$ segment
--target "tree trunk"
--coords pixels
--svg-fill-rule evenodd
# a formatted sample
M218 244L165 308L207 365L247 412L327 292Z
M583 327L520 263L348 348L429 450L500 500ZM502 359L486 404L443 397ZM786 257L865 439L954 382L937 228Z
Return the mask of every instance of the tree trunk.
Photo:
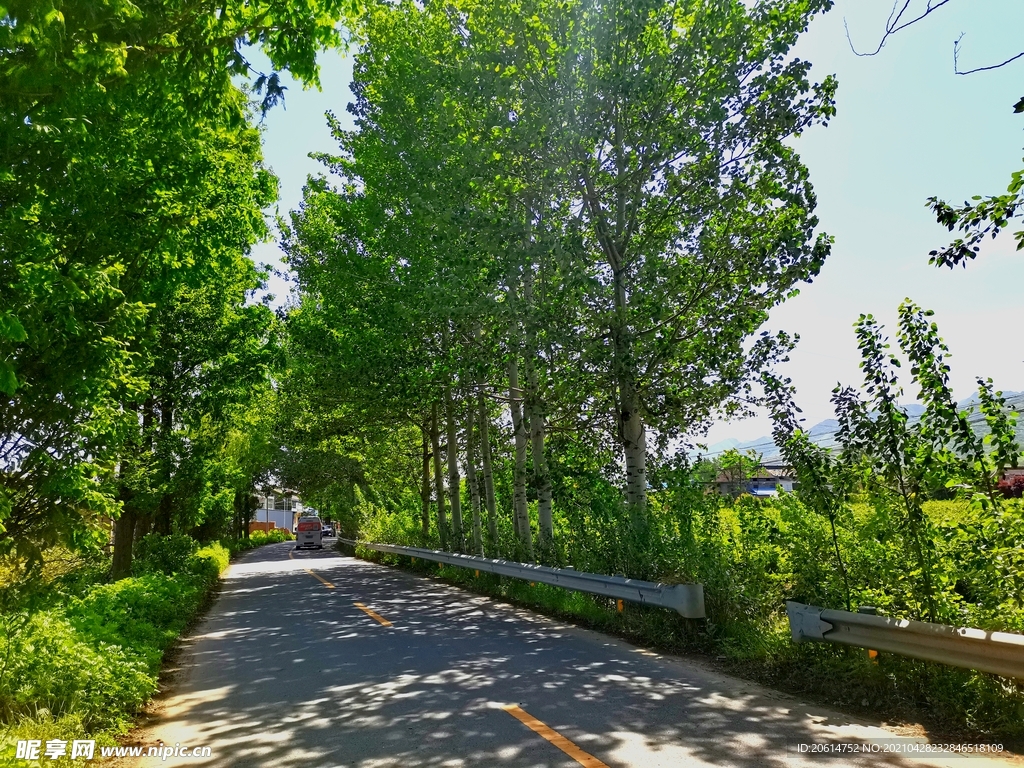
M514 476L514 515L516 523L516 531L527 558L532 560L533 550L527 500L526 485L527 431L522 411L522 393L519 386L517 363L514 356L510 358L508 371L509 381L510 403L514 432L515 453Z
M616 388L618 412L617 417L619 437L623 447L627 477L625 498L635 528L644 528L647 522L646 509L646 430L640 410L636 365L633 356L633 341L629 325L626 264L627 260L628 239L626 224L626 186L620 182L616 187L615 220L613 226L609 228L592 179L584 172L583 179L583 197L595 227L595 234L612 273L614 294L613 298L614 310L610 329L613 347L613 378ZM627 171L620 127L616 122L614 150L619 181Z
M639 411L639 401L631 381L619 381L620 404L619 427L624 450L626 466L626 501L639 519L646 520L647 491L646 486L646 429Z
M539 545L546 551L550 550L554 543L552 505L552 487L545 454L545 419L540 406L536 402L530 410L530 431L534 478L534 482L538 498Z
M466 461L467 483L470 495L472 514L472 531L473 553L480 556L484 556L481 526L481 504L480 493L476 468L474 414L472 400L468 400L468 405L466 427Z
M496 502L494 488L491 449L489 438L489 416L482 387L478 381L477 403L482 460L484 495L484 501L487 512L487 520L489 543L491 554L497 555L498 545Z
M234 518L233 522L234 528L234 535L236 539L240 539L244 538L243 528L245 524L246 513L249 503L249 494L241 490L236 490L233 502Z
M171 441L173 430L173 402L169 399L160 402L160 437L159 444L162 455L160 460L161 468L161 483L163 487L155 521L155 532L162 535L169 535L172 531L173 505L173 497L170 490L173 472L172 448Z
M440 446L438 406L436 402L432 406L431 433L431 440L433 455L435 493L437 502L437 523L441 549L448 549L447 524L447 517L445 505L443 480L440 453Z
M130 485L133 465L137 458L135 454L151 450L150 429L152 421L152 401L148 399L142 410L141 433L135 432L127 442L118 471L118 499L121 503L121 513L114 524L114 536L111 569L111 577L116 581L130 576L132 564L136 529L139 514L134 502L135 492ZM125 410L137 411L137 406L128 405Z
M111 576L116 581L130 576L131 571L135 529L137 518L137 512L124 501L121 514L115 522L114 529L114 546L111 567Z
M615 326L612 330L614 349L614 362L618 395L618 431L623 448L626 467L626 501L635 528L640 530L646 527L647 480L646 475L646 430L640 410L639 396L636 387L636 374L633 361L633 345L626 318L627 300L623 276L620 270L615 271Z
M528 319L526 323L526 346L525 363L528 389L525 400L532 451L534 485L538 500L539 546L544 555L550 555L554 542L552 511L552 487L545 454L546 420L537 369L537 348L536 333L532 322ZM532 265L528 265L524 279L524 298L528 308L533 304L533 284Z
M430 523L430 462L431 454L429 442L429 429L425 423L421 427L422 439L422 474L421 497L422 504L421 515L421 534L424 545L429 539Z
M254 494L250 493L244 494L243 517L243 523L244 539L250 539L250 530L251 524L254 520L258 506L258 500Z
M154 531L154 517L150 514L144 514L137 512L134 536L136 544L148 534Z
M446 387L445 394L447 437L447 447L446 454L448 469L449 501L451 508L454 544L456 552L464 552L465 548L464 531L461 508L461 479L458 464L457 428L455 414L455 406L451 393L450 387Z
M164 491L161 495L160 503L158 508L154 527L154 531L161 535L169 535L172 531L173 507L173 496L168 491Z

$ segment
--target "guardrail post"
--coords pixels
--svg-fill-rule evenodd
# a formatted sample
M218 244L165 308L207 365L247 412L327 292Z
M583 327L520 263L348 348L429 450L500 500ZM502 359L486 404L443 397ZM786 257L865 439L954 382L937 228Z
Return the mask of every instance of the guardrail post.
M876 606L862 605L857 608L857 613L864 615L877 615L877 610ZM877 650L871 649L867 649L867 657L872 663L877 664L879 654Z

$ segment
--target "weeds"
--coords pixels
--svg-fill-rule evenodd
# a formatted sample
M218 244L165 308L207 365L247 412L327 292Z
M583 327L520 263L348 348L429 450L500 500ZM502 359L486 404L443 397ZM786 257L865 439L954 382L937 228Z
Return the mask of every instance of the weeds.
M110 743L129 727L134 716L155 692L163 655L199 612L234 552L292 537L284 531L251 536L242 546L224 547L220 542L203 547L187 536L147 536L139 543L131 577L107 583L104 572L91 558L81 562L77 570L64 567L54 571L54 577L19 606L0 614L0 764L12 757L18 738L97 738L100 743Z

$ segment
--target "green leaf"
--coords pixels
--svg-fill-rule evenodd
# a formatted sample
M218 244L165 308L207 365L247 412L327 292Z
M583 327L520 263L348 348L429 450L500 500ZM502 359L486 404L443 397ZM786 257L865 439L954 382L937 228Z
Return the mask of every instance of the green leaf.
M4 314L0 314L0 336L4 336L9 340L15 342L23 342L27 340L28 336L23 326L16 317L11 314L8 313Z
M6 362L0 362L0 391L9 396L13 396L17 390L18 384L14 369Z

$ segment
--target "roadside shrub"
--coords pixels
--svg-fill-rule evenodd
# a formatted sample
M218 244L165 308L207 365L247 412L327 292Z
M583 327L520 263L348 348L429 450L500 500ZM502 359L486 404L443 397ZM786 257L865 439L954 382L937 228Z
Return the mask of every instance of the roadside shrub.
M32 612L24 611L0 614L0 723L14 724L3 738L9 743L12 732L22 732L28 725L38 726L31 734L52 732L65 739L74 734L122 730L156 690L159 669L163 654L190 622L229 561L229 550L217 543L198 549L196 542L185 536L167 537L167 541L148 535L139 550L138 568L143 573L112 583L94 584L77 596L65 595L67 603Z
M277 543L294 540L294 536L287 530L275 528L267 532L263 531L254 531L250 536L250 542L255 546L259 546L263 544Z
M39 716L42 712L58 718L73 714L89 729L119 728L156 691L156 680L144 656L135 649L103 641L89 634L89 627L80 628L58 608L33 614L15 630L0 635L0 658L5 660L0 676L0 715L5 722L12 722L22 716Z
M221 574L228 567L230 559L230 552L219 543L214 543L196 551L191 558L189 569L193 573L209 586L215 583Z
M283 529L274 529L269 532L259 531L253 531L248 538L228 539L221 539L220 544L231 556L267 544L291 541L295 538L291 533Z
M917 610L897 513L867 497L836 512L834 539L829 517L812 509L794 493L766 499L742 496L733 503L696 485L685 471L658 474L649 501L650 530L643 539L635 535L621 506L603 495L603 483L575 490L579 505L558 509L555 518L559 560L585 572L641 574L654 581L703 583L708 620L697 624L663 611L630 606L620 615L609 602L509 579L474 578L473 572L418 562L412 568L543 610L668 650L713 653L731 667L771 685L824 697L831 703L869 710L885 717L940 720L945 726L1010 737L1024 736L1024 687L994 676L883 654L878 664L870 663L863 651L826 644L793 645L784 608L787 599L841 610L871 604L886 616L914 617ZM1008 500L997 514L963 499L923 502L933 536L929 542L943 621L963 626L1024 632L1024 502ZM363 519L363 538L405 545L419 545L417 508L381 509ZM508 514L499 517L499 556L515 557L514 536ZM361 550L360 554L382 562L406 563L405 559ZM837 544L846 575L841 571L835 549Z
M68 618L79 631L98 642L125 648L143 658L151 671L157 671L163 652L181 632L200 605L203 595L200 583L193 572L183 577L171 577L161 574L149 574L125 579L93 589L85 598L71 602L67 610Z
M370 541L380 542L397 543L401 546L423 546L421 532L416 520L404 513L388 513L384 508L376 508L374 515L367 515L360 536ZM436 545L439 546L439 538Z
M260 530L250 532L250 535L247 541L248 548L254 548L269 543L270 537L268 533Z
M229 549L218 543L199 548L195 541L184 535L165 537L150 535L139 541L133 576L113 583L99 583L98 565L86 557L78 566L82 573L59 571L49 586L48 599L0 613L0 739L0 765L11 756L16 738L99 738L100 743L113 743L113 735L127 729L134 715L155 692L162 656L193 618L230 560Z
M870 708L897 716L919 717L922 712L960 728L1012 737L1024 735L1024 686L989 675L884 654L879 665L869 664L861 651L828 645L792 645L785 613L786 599L842 610L847 604L828 519L812 511L793 494L763 500L741 497L729 508L712 495L686 512L697 524L690 527L694 542L691 551L694 579L704 584L710 636L716 649L731 661L769 684L825 694L837 703ZM998 514L962 500L925 502L934 533L928 544L933 560L936 594L943 622L992 630L1024 631L1024 502L1008 500ZM911 597L906 554L897 534L897 522L884 505L864 505L837 517L837 539L850 585L850 606L873 605L884 615L913 616L917 608ZM652 505L662 515L671 511Z
M171 575L188 570L192 556L198 548L198 543L192 538L184 534L174 534L167 536L149 533L136 543L133 564L133 572L137 575L156 573Z
M113 746L117 743L113 732L98 732L88 729L80 714L68 714L57 717L45 709L32 714L24 716L13 726L0 732L0 766L15 766L23 768L27 765L25 761L16 759L17 740L38 739L45 743L50 740L57 739L70 742L76 739L95 739L98 746ZM69 754L59 758L34 765L59 766L81 766L83 761L79 758L72 760Z

